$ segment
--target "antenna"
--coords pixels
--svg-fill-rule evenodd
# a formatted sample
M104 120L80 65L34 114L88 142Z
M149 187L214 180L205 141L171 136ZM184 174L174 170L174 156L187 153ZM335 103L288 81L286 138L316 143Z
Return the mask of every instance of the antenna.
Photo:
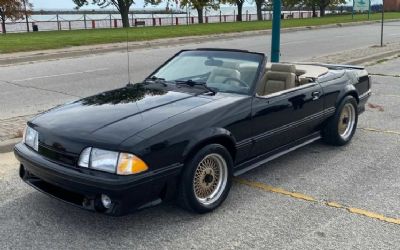
M130 67L130 63L129 46L129 28L125 28L126 30L126 41L127 57L127 65L128 69L127 67L128 75L128 84L132 84L131 79Z
M126 29L126 40L127 58L127 64L128 82L129 80L128 85L129 85L133 84L131 80L130 65L129 45L129 27L128 27L124 29ZM142 120L144 120L142 113L137 101L135 101L136 106L139 112L139 114Z

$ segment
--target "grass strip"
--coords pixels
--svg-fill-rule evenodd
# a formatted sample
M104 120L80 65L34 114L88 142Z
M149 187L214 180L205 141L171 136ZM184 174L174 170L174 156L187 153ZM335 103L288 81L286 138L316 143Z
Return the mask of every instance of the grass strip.
M0 35L0 53L7 53L38 50L55 49L76 46L113 43L122 42L127 40L126 29L91 29L89 30L55 31L28 33L13 33L5 35ZM163 38L206 35L227 33L271 29L272 25L272 21L253 21L249 22L217 23L173 26L129 28L129 41L145 41ZM367 20L367 14L357 14L353 20L350 15L332 15L320 18L298 19L290 19L282 20L282 28L300 27L317 26L330 24L347 23ZM390 12L385 14L385 19L400 19L400 12ZM380 20L382 14L376 13L371 15L370 20Z

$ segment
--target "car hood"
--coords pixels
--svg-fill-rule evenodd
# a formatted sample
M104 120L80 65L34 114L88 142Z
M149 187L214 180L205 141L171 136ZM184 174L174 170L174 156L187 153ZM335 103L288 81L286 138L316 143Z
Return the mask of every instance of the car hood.
M61 138L67 139L77 142L82 142L108 145L112 144L117 145L125 139L134 135L145 129L173 116L213 101L213 98L197 95L192 93L188 93L162 89L148 88L141 84L135 84L135 85L102 93L97 95L85 98L78 101L55 108L40 115L31 122L31 126L35 127L40 133L40 142L48 145L52 145Z

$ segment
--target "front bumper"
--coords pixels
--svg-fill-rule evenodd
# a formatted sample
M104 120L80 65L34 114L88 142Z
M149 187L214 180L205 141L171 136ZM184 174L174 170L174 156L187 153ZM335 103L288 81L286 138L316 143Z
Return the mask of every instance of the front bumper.
M171 166L162 170L156 171L151 171L135 176L118 176L114 174L105 173L88 169L84 169L68 166L64 166L49 160L29 148L25 144L21 143L14 147L14 153L21 164L20 169L20 176L24 181L38 190L47 194L53 197L85 209L104 213L112 215L122 215L153 203L160 200L160 195L165 187L168 180L177 175L180 167L179 165ZM108 209L104 208L101 203L100 198L103 193L112 199L112 206Z

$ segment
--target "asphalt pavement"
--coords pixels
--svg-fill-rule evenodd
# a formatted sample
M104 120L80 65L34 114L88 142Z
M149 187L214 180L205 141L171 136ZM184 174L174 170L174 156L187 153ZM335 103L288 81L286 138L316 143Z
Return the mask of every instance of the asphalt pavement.
M0 67L0 120L20 116L34 114L60 104L103 91L123 86L130 80L134 82L140 81L168 58L182 49L205 47L234 48L262 52L269 54L271 35L232 38L215 41L164 46L145 49L137 49L130 52L130 61L131 77L128 77L127 62L127 53L118 52L51 61L37 62L26 64ZM281 40L281 61L308 61L313 58L367 46L380 44L380 23L373 23L364 25L310 30L282 33ZM400 22L390 22L385 25L385 43L400 42Z
M18 164L11 153L0 154L0 245L2 249L82 249L86 248L107 249L370 249L400 249L400 183L400 121L400 103L399 58L368 67L369 71L374 74L373 94L364 114L360 116L358 129L351 143L343 147L328 146L319 141L275 160L236 179L228 198L220 208L211 213L203 215L191 214L171 204L164 204L120 218L109 217L81 210L50 198L30 188L18 178Z

